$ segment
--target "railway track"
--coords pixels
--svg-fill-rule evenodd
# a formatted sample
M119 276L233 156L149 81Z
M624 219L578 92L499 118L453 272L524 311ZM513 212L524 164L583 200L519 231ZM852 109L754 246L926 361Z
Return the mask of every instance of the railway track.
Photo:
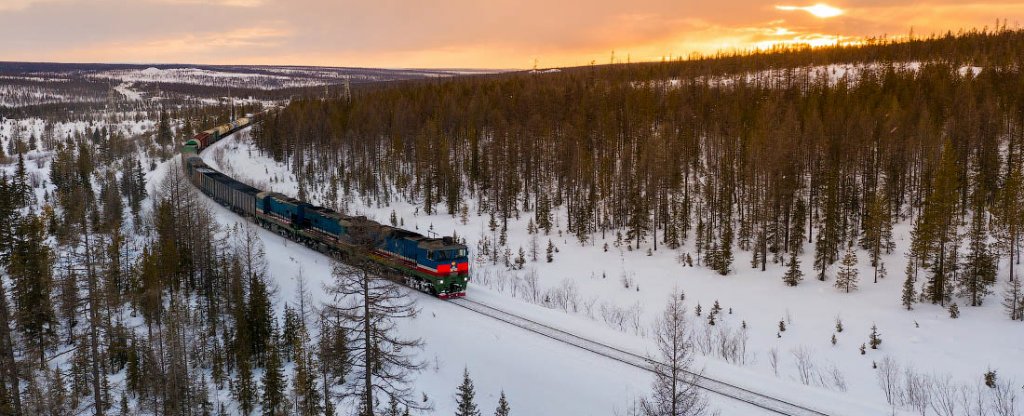
M648 358L572 334L568 332L465 298L451 299L447 302L455 305L540 335L643 370L653 372L657 362ZM744 402L774 414L793 416L829 416L825 413L797 404L755 392L739 386L710 378L702 374L690 372L697 380L696 385L709 392L728 398Z
M450 303L477 313L542 336L643 370L653 372L656 361L624 350L578 336L570 333L466 298L456 298L447 301ZM709 392L731 399L740 401L774 414L792 416L829 416L828 414L797 404L769 396L732 384L707 377L702 374L689 372L697 379L697 386Z

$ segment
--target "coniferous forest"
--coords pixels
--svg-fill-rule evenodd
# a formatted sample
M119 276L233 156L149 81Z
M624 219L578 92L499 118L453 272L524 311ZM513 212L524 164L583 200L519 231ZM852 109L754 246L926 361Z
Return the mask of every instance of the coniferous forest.
M101 111L99 105L7 111L13 117L35 110L43 126L39 135L15 121L0 149L0 359L0 415L43 414L247 414L284 415L429 413L436 400L456 400L459 414L480 414L477 395L468 367L451 384L454 398L425 397L413 383L423 370L443 365L417 355L426 340L399 333L396 322L418 315L417 304L370 263L332 264L326 298L314 302L300 270L291 297L277 293L277 283L293 277L270 275L267 249L255 226L220 224L213 205L188 182L176 163L180 143L197 131L228 120L233 112L257 114L251 137L264 152L289 165L298 180L297 195L357 196L368 206L411 200L426 214L487 217L492 232L516 218L530 218L532 234L564 229L582 246L617 234L630 250L668 251L695 248L693 262L729 278L740 270L761 270L785 291L817 279L848 293L880 279L900 279L902 292L890 295L892 305L911 309L933 304L948 307L952 319L971 306L1000 304L1000 318L1024 322L1020 261L1024 221L1024 31L999 29L893 42L879 39L855 46L785 49L652 63L623 64L357 85L350 94L301 98L264 113L262 107L189 106L201 101L181 100L134 108L122 102ZM654 402L643 404L645 414L667 414L665 403L686 402L696 415L709 410L690 376L678 376L694 359L684 292L674 293L651 334L665 362L655 368ZM887 357L869 364L891 380L914 381ZM704 322L698 299L695 324L708 329L726 314L716 299ZM987 370L985 384L1009 398L1011 377ZM791 350L805 384L810 386L809 353ZM873 324L859 355L880 348L882 332ZM502 390L495 414L508 415L516 405ZM906 269L894 270L885 263L896 254L908 258ZM896 242L895 227L912 228L910 241ZM773 346L766 356L778 378L778 352ZM871 274L857 276L858 256L871 265ZM548 238L545 264L559 248ZM844 327L837 315L831 346ZM534 246L529 261L539 262L541 246ZM527 255L521 247L516 262L521 271ZM778 339L792 321L779 319Z
M299 195L314 187L333 195L356 193L371 204L400 199L417 201L425 212L460 213L475 198L480 213L502 220L532 214L539 228L549 230L552 209L566 212L567 229L584 245L597 235L620 232L634 249L671 250L691 240L695 243L698 263L723 275L747 266L764 270L769 262L790 266L782 280L796 286L804 279L832 280L843 277L841 259L851 245L867 251L876 278L906 278L902 296L894 295L909 310L917 301L944 305L954 296L964 296L971 305L1004 301L1003 288L995 286L998 272L1018 280L1024 203L1021 172L1024 135L1024 31L967 31L896 43L876 39L862 46L787 50L656 63L624 64L394 84L358 89L351 99L307 99L268 114L254 134L258 145L279 160L288 162L299 180ZM887 270L881 257L896 250L891 229L900 221L913 225L907 270ZM1009 284L1005 300L1008 318L1022 319L1020 291ZM813 272L801 273L798 256L805 247L813 250Z

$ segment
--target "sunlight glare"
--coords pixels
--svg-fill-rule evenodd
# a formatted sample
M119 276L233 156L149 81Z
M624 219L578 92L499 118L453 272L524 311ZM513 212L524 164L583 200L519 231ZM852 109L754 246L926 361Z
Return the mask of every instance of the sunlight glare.
M798 10L807 12L819 18L829 18L838 16L844 14L843 10L836 7L821 3L820 3L809 6L776 6L776 10L790 11L794 11Z

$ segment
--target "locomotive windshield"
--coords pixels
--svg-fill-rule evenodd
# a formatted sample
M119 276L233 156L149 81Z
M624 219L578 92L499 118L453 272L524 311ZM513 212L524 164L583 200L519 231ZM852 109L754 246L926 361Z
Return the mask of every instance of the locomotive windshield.
M442 261L453 260L459 257L466 257L466 249L459 249L457 250L440 250L432 251L428 253L428 258L435 261Z

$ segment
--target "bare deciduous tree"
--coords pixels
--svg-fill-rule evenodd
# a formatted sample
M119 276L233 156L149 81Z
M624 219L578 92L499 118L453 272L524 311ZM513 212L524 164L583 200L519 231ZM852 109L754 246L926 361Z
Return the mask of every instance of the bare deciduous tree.
M693 360L693 348L687 336L687 319L685 315L685 307L678 294L674 292L661 317L653 328L657 345L661 356L661 361L656 361L654 366L655 378L652 397L642 402L642 408L646 416L696 416L707 415L712 412L705 398L697 386L697 375L689 370Z
M793 355L797 371L798 378L801 383L805 385L810 385L814 371L813 357L811 352L806 346L802 346L791 351L792 356Z
M890 407L894 407L899 403L900 385L900 366L892 357L887 355L879 362L876 374L879 385L883 392Z
M412 386L413 375L424 367L424 363L416 360L411 352L422 347L422 340L403 338L397 332L397 320L413 318L419 313L415 303L407 294L407 290L385 277L386 270L359 254L375 247L380 238L374 230L353 225L350 231L356 255L350 256L350 264L335 263L333 273L335 280L327 289L333 296L333 301L325 306L325 313L337 317L349 337L348 355L351 361L351 381L346 384L341 396L343 400L352 400L367 414L371 414L381 401L380 397L393 397L404 407L415 410L424 410L430 407L429 403L414 399Z

